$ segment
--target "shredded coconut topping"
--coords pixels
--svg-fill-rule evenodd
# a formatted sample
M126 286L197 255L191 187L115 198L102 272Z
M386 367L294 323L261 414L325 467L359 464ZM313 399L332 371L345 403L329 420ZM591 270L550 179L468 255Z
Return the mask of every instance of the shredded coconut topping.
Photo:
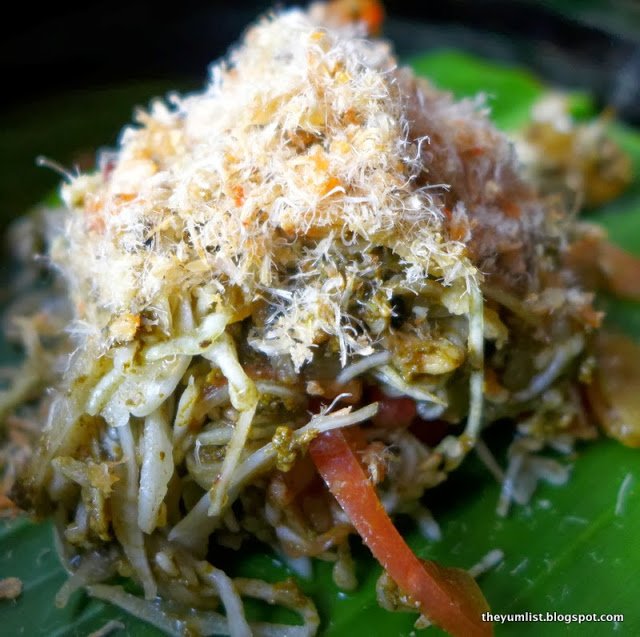
M117 153L104 158L101 172L74 178L62 191L71 212L53 257L70 281L83 332L108 327L111 341L132 339L141 319L172 331L163 309L169 299L196 291L209 302L245 317L262 304L268 308L262 325L257 325L250 343L265 354L289 354L297 368L312 358L314 346L328 335L338 338L343 366L351 353L368 354L376 335L358 328L347 307L369 276L371 288L385 286L373 276L388 253L403 264L397 284L412 289L429 277L454 288L458 314L469 310L465 292L482 277L472 260L486 272L497 269L499 259L511 259L509 277L531 277L529 236L539 231L541 212L516 175L517 166L509 143L489 124L479 104L469 101L457 104L398 66L385 43L358 37L353 26L329 30L301 11L293 10L265 19L248 31L244 42L224 61L212 67L210 83L202 93L154 102L148 112L138 111L136 125L124 130ZM533 209L517 216L512 208L516 199Z
M0 412L10 413L42 383L40 368L55 367L60 382L43 403L48 415L41 440L15 490L16 502L43 514L55 509L60 548L74 575L57 596L62 605L80 585L174 635L188 629L205 634L313 635L320 621L314 606L295 586L231 578L202 559L214 545L238 549L253 535L307 570L312 555L335 561L334 581L349 590L356 582L348 540L354 525L329 490L316 490L318 470L306 449L327 432L356 425L359 454L387 512L411 514L431 538L439 534L436 522L417 504L425 490L440 484L475 446L502 484L498 513L528 501L539 479L560 484L570 475L567 466L538 454L547 444L568 453L574 440L590 435L577 375L599 316L566 257L585 231L526 184L510 141L490 124L481 100L456 101L397 64L385 42L366 39L360 26L338 24L324 4L308 11L288 10L261 20L226 59L212 67L209 85L200 93L153 102L122 135L117 149L101 155L98 172L72 177L63 188L64 227L52 230L51 258L67 282L75 318L49 367L34 323L22 322L34 362L0 399ZM304 626L248 623L240 596L254 597L299 611ZM503 472L479 438L483 426L505 418L515 419L518 431ZM104 583L116 571L142 584L147 601ZM408 597L383 579L380 588L383 607L403 608ZM475 571L501 558L496 550ZM210 609L218 601L225 607L226 617Z

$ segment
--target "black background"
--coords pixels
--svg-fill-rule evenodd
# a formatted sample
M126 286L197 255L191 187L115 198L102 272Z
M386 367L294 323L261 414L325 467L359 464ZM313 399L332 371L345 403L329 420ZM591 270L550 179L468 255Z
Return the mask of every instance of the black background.
M131 119L132 108L174 88L182 92L203 86L209 64L224 53L250 23L274 5L262 0L237 0L225 3L212 0L179 0L171 4L116 0L80 3L55 1L44 5L13 1L10 12L5 6L0 23L0 229L54 190L61 179L55 171L36 167L35 158L42 154L70 169L89 167L97 147L116 144L118 130ZM386 2L385 36L392 40L400 57L433 49L454 48L502 62L528 67L552 85L583 89L595 97L598 104L614 106L619 117L640 125L640 0L431 0L413 1L399 0Z
M182 0L165 5L158 2L114 1L74 3L56 1L47 4L15 3L9 13L5 7L0 48L0 73L5 87L1 110L6 110L49 94L140 80L174 77L203 79L207 64L224 53L254 18L273 4L259 0L226 2ZM640 0L635 0L534 2L522 0L426 0L410 2L401 0L386 2L389 19L387 29L400 51L450 45L493 57L528 64L552 82L594 90L602 102L613 102L626 118L640 120ZM571 7L594 7L589 11L577 11Z

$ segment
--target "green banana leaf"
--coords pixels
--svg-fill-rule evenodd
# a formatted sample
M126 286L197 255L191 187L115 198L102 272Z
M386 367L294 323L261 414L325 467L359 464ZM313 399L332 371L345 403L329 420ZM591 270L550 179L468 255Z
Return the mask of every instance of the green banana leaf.
M528 506L515 507L506 519L494 513L500 488L482 465L473 456L442 486L426 495L426 502L442 526L443 540L436 542L425 541L408 520L398 520L400 529L419 556L468 569L492 549L503 550L505 558L498 567L482 576L480 582L494 613L556 612L560 614L623 613L625 621L596 623L513 623L496 626L496 635L640 635L639 573L640 565L640 455L608 439L581 446L568 462L573 466L570 482L564 487L541 486ZM84 593L76 593L65 609L56 608L52 599L66 577L54 551L50 523L36 525L22 518L0 525L0 577L17 576L25 583L22 595L16 601L0 601L0 635L84 636L116 618L126 626L119 634L154 636L159 631L104 603L88 599ZM50 103L45 124L40 119L45 112L34 110L29 116L41 124L24 145L30 119L11 132L12 149L23 159L30 148L36 154L37 133L52 149L39 149L67 162L72 150L69 129L77 128L73 143L89 147L112 137L119 122L127 119L123 106L164 88L155 86L120 89ZM323 636L414 636L413 615L387 613L375 602L375 583L381 569L360 543L354 542L359 588L353 593L338 592L331 579L331 564L315 562L313 579L298 582L315 600L322 618ZM454 52L439 52L412 60L414 67L460 97L485 91L496 123L509 130L525 124L530 107L545 87L525 70L508 69ZM589 216L609 229L615 242L640 254L640 134L615 124L614 135L633 158L637 183L624 197ZM238 553L221 555L220 565L235 574L277 581L294 575L270 553L258 545ZM640 308L635 304L604 300L613 322L640 339ZM249 615L258 618L287 621L287 612L255 603L249 606ZM489 431L486 438L490 447L503 451L508 431ZM21 182L24 192L16 200L43 195L49 186L41 181L32 188ZM584 114L591 109L588 97L576 96L575 111ZM91 103L101 112L99 125L90 125ZM118 118L107 117L111 99ZM428 636L442 634L436 629L429 629Z

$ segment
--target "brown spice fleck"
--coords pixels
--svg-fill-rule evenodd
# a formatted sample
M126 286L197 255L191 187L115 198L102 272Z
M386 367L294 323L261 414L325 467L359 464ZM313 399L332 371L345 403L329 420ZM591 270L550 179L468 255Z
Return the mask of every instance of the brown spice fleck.
M21 579L14 577L8 577L0 580L0 600L15 600L22 592L23 585Z

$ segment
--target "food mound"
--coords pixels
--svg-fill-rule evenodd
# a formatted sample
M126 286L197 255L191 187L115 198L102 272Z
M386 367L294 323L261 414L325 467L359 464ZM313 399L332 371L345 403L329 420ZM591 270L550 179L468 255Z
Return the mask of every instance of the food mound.
M456 101L398 64L385 42L367 39L358 25L333 25L323 5L306 12L291 9L259 21L224 61L212 67L210 84L200 93L156 102L123 132L117 151L102 153L97 172L76 176L63 186L64 228L54 237L49 255L66 282L74 313L68 359L50 403L48 423L21 490L38 514L54 513L65 561L73 575L57 599L62 604L79 585L139 615L171 634L315 634L319 621L314 605L290 582L279 584L230 577L214 565L221 547L238 550L255 537L297 568L307 569L310 556L335 562L335 582L347 590L355 585L348 537L357 531L386 569L377 591L385 608L411 608L455 634L489 634L478 613L485 603L469 574L415 559L388 520L387 514L406 513L428 527L429 513L419 501L475 448L488 456L479 434L489 424L506 417L517 424L500 509L527 499L538 479L563 481L563 468L535 454L546 446L565 447L595 432L587 419L580 384L589 377L588 339L601 320L569 263L572 246L589 232L524 180L511 143L489 121L481 100ZM255 597L298 610L303 626L249 625L241 597ZM146 599L104 583L118 573L138 582Z

